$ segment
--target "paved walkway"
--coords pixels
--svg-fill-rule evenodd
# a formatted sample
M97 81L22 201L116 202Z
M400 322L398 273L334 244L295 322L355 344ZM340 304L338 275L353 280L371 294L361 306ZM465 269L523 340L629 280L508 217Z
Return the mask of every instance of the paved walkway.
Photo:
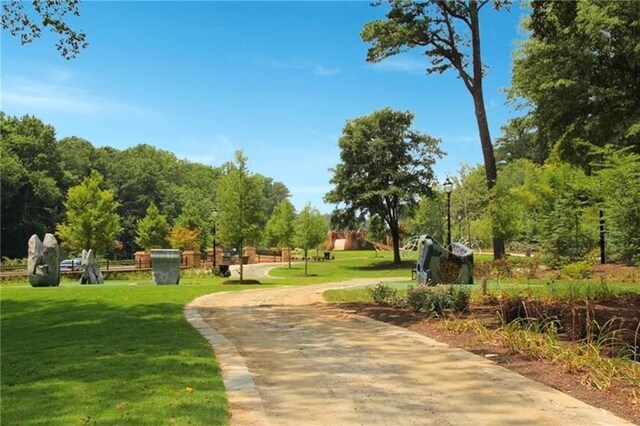
M401 425L409 424L434 425L621 425L630 424L606 411L595 408L551 388L523 377L479 356L454 348L401 328L339 311L322 303L322 294L326 289L362 284L373 280L355 280L350 282L225 293L203 296L193 301L185 310L188 319L211 343L222 368L233 424L244 425Z

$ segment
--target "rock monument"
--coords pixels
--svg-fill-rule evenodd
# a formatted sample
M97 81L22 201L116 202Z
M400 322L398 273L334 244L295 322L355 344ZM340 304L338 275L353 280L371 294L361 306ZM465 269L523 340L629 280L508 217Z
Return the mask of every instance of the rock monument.
M58 243L53 234L47 233L42 242L36 234L32 235L28 242L27 276L32 287L38 287L59 286L60 282L59 249Z
M82 250L82 258L81 267L82 273L81 277L80 284L102 284L104 280L92 250Z
M180 276L180 263L181 259L179 250L175 249L152 249L151 252L152 277L155 284L178 284Z

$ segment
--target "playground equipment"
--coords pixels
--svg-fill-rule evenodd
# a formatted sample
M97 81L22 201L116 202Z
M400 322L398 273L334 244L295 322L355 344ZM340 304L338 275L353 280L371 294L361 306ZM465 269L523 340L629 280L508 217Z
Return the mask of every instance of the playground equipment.
M465 245L460 243L452 243L449 247L449 251L427 235L421 235L418 240L418 255L415 272L416 274L416 283L419 285L433 285L443 283L473 284L473 251Z

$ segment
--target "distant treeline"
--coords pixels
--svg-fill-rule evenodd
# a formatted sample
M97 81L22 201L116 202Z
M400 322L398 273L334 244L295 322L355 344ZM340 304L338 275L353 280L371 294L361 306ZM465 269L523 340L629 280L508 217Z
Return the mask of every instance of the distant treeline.
M214 167L179 159L173 153L142 144L123 150L107 147L95 147L87 140L77 137L68 137L58 140L54 127L33 116L12 117L0 112L1 222L1 256L11 258L26 256L27 240L34 232L41 236L46 232L55 232L56 226L65 220L64 202L69 188L77 185L96 169L104 178L104 188L114 192L120 205L118 209L123 230L119 238L121 250L110 254L126 258L140 248L134 243L137 221L145 216L147 208L153 202L172 224L186 207L196 208L204 226L200 234L205 246L211 243L211 231L208 226L216 197L216 188L224 166ZM290 195L285 184L259 174L265 201L263 205L265 225L275 206Z

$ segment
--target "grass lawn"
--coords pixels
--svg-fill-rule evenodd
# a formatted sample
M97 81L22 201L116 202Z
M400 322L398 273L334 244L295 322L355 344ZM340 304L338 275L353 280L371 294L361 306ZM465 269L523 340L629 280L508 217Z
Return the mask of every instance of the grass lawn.
M344 280L359 277L410 276L410 266L399 269L381 269L379 265L392 261L390 253L376 259L374 252L336 252L336 260L308 264L310 277L304 277L304 264L296 264L290 271L286 266L273 272L278 278L261 280L262 285L222 286L220 278L198 273L184 273L179 286L154 286L148 274L134 275L124 280L107 280L104 285L80 286L77 281L63 280L59 288L31 288L26 281L6 281L0 287L1 367L1 406L0 425L40 424L45 425L93 424L125 425L130 424L224 424L228 422L227 403L220 371L210 346L183 316L184 305L198 296L214 292L285 285L297 285Z
M224 286L200 280L201 284L192 281L178 286L157 286L134 282L118 281L98 286L82 286L66 281L59 288L32 288L27 285L3 286L1 292L1 378L1 425L41 424L46 425L93 424L224 424L228 422L227 403L219 368L208 343L186 321L183 314L184 305L199 295L226 290L246 289L250 286ZM187 386L195 390L191 393L187 391Z

